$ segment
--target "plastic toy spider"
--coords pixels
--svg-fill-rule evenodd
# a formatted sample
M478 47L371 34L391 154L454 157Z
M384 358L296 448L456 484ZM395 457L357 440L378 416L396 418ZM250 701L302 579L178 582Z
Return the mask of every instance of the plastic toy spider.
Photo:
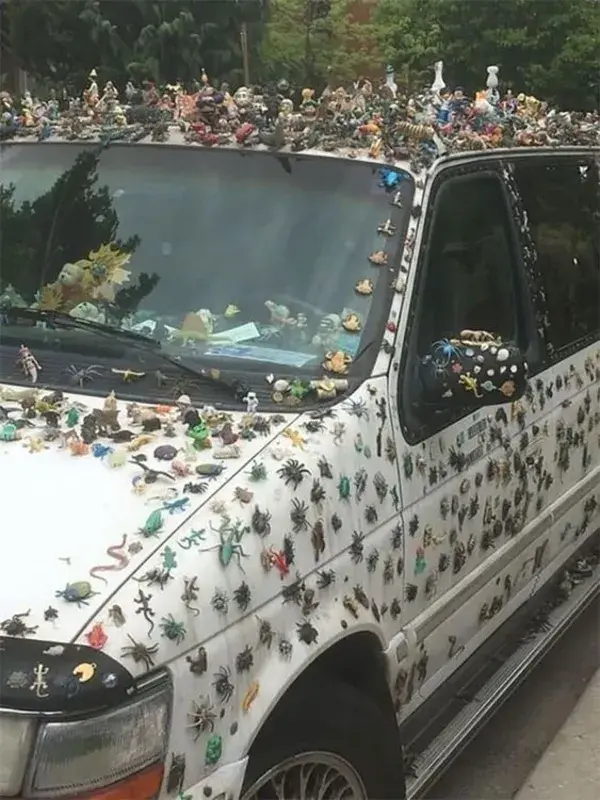
M137 642L128 634L128 637L132 644L129 646L123 647L121 652L123 657L131 657L136 664L143 663L148 672L154 665L153 657L158 651L158 644L155 644L149 647Z
M365 401L361 399L357 400L351 399L344 403L343 408L349 415L354 416L358 419L362 419L369 420L369 410Z
M183 623L175 620L172 614L170 614L162 619L159 626L163 635L170 640L175 641L178 645L182 642L186 635L186 629Z
M435 361L445 365L449 364L452 358L460 358L462 354L462 351L460 347L454 344L448 339L444 338L432 344L432 354Z
M310 471L306 466L295 459L288 459L285 463L277 472L278 476L284 480L286 485L291 484L294 490L296 490L306 475L310 475Z
M71 364L65 371L69 376L72 383L83 387L86 382L91 382L102 375L102 373L100 365L92 365L78 369L75 365Z
M192 701L192 706L188 715L190 719L190 723L188 727L194 730L194 740L196 741L203 732L213 732L216 718L217 716L213 706L210 702L210 698L206 697L202 697L197 701Z
M213 686L221 702L224 703L229 701L233 695L234 691L234 687L230 679L231 673L229 668L225 666L220 666L218 672L214 674Z

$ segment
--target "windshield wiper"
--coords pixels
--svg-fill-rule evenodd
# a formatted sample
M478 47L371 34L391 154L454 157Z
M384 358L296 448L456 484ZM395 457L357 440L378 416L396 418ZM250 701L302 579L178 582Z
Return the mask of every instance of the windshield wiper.
M34 309L26 307L11 306L3 309L2 313L5 318L21 318L41 322L49 323L59 328L89 331L105 338L125 344L141 351L149 353L187 374L192 378L219 385L233 392L235 398L241 402L250 389L247 385L237 378L229 379L223 378L218 370L213 369L195 368L183 362L178 358L165 353L161 342L139 332L113 327L107 324L75 317L65 312L47 309Z

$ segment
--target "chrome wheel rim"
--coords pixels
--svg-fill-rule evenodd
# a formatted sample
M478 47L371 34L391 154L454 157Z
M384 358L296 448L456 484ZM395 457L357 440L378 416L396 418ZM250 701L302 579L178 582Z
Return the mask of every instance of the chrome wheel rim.
M320 752L308 752L290 758L279 764L260 777L243 796L242 800L368 800L362 780L354 768L344 759L332 753Z

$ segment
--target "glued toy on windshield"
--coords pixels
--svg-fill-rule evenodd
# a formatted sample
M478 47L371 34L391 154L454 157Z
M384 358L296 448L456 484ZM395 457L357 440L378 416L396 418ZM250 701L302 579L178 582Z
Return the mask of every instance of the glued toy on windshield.
M130 271L125 269L131 259L131 255L119 250L114 243L103 245L96 251L91 251L86 258L73 263L66 263L61 270L56 281L46 285L39 292L34 306L43 309L70 312L74 307L86 302L113 302L117 289L130 280Z

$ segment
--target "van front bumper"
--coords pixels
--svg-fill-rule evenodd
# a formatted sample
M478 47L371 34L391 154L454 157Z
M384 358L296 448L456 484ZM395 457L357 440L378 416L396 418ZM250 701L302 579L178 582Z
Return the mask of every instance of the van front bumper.
M224 765L192 787L181 792L176 800L239 800L241 793L244 777L248 762L248 757L242 760Z

